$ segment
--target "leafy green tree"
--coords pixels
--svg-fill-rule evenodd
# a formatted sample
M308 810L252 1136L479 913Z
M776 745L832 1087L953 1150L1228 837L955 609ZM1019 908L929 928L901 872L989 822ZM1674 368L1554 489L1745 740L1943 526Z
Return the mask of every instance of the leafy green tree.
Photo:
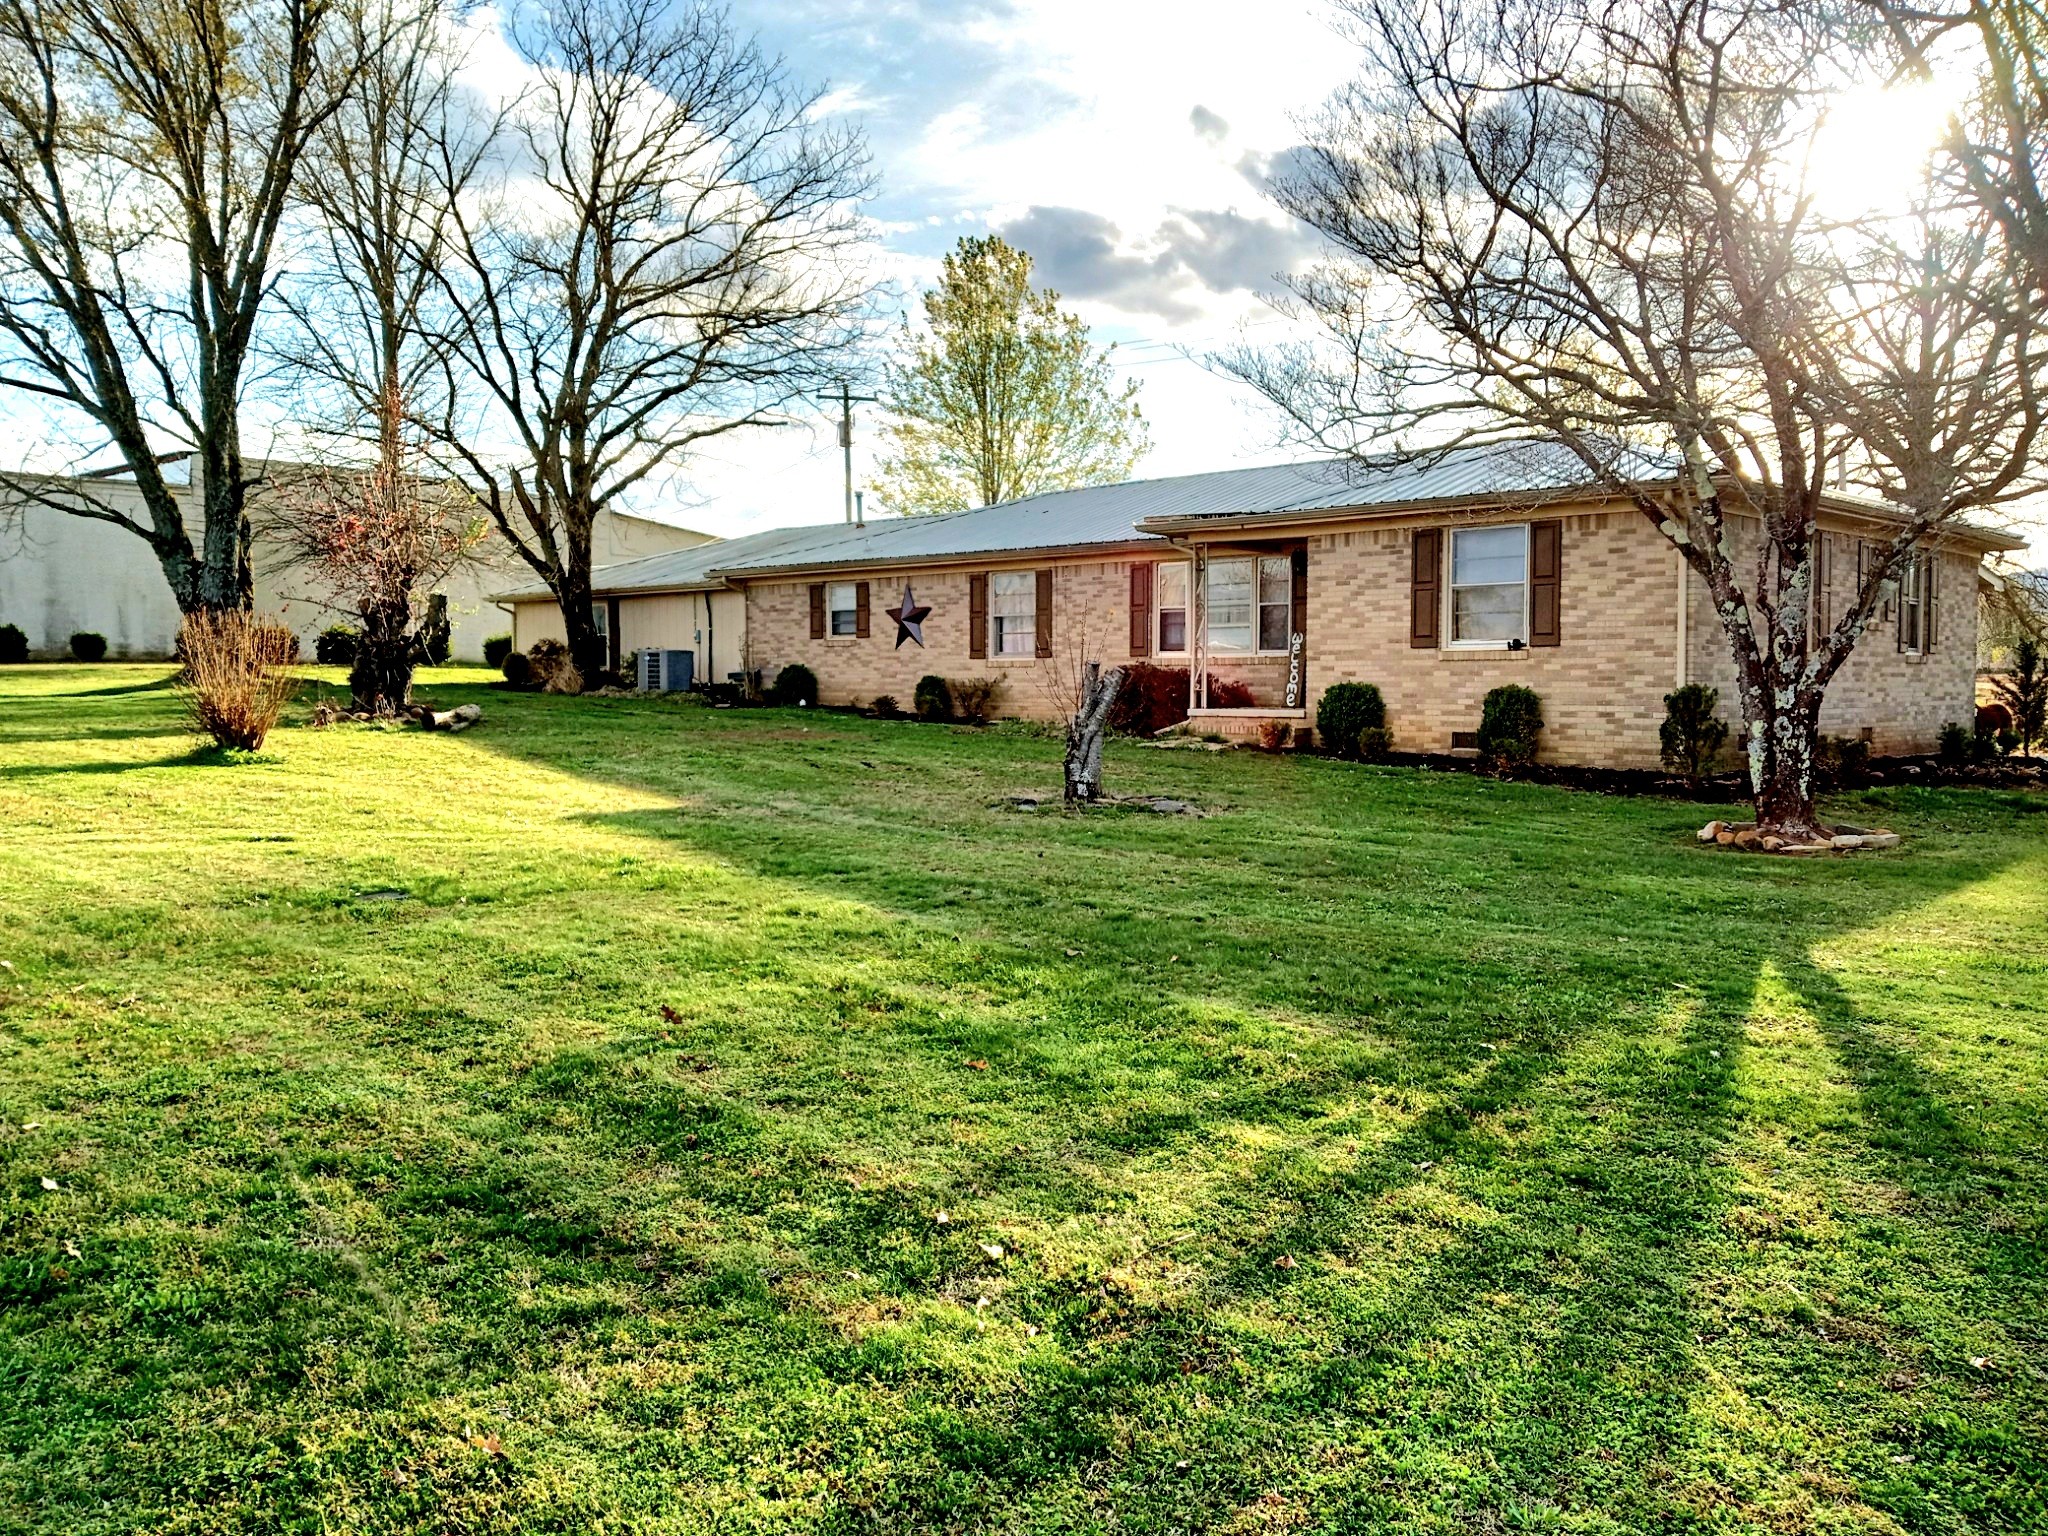
M2048 665L2040 646L2032 637L2022 637L2013 644L2009 671L1994 680L1994 689L2000 702L2012 716L2012 729L2018 737L2022 752L2031 754L2035 742L2044 738L2044 725L2048 725Z
M893 418L886 431L891 447L880 468L883 498L891 509L906 514L941 513L1125 478L1150 445L1134 381L1117 386L1110 359L1114 348L1096 348L1079 316L1060 312L1056 291L1031 288L1032 259L997 236L962 239L944 262L940 285L924 294L925 333L905 332L900 351L887 370L883 403Z

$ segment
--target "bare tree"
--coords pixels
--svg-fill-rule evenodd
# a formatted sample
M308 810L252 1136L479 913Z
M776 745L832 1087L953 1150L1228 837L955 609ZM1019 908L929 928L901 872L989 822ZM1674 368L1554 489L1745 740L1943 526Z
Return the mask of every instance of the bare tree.
M458 318L449 339L454 368L478 389L480 413L450 412L438 426L436 453L468 485L511 545L555 593L578 671L595 679L609 664L591 609L591 536L597 518L707 439L769 420L778 406L826 378L835 354L863 333L868 282L857 257L865 236L854 205L870 184L860 137L816 121L817 94L794 87L781 63L733 33L726 14L703 3L672 6L657 0L566 0L515 21L509 34L537 75L530 93L508 112L502 179L488 199L458 201L443 278Z
M424 658L421 601L471 555L484 534L482 519L459 488L429 478L408 421L409 411L394 382L379 407L376 434L380 450L375 466L303 469L276 474L263 499L260 515L265 532L358 623L359 637L350 679L353 706L358 710L394 715L409 703L413 671Z
M332 21L338 52L356 68L354 87L311 139L297 181L297 197L311 224L279 293L289 323L278 328L277 351L297 379L305 423L319 435L374 444L380 463L394 451L387 403L400 398L419 416L438 421L449 416L446 293L438 277L456 200L468 195L494 139L496 123L453 79L465 60L446 0L345 0Z
M2031 285L2048 289L2048 11L2039 0L1862 0L1861 4L1830 12L1842 42L1865 58L1888 54L1888 62L1905 73L1923 75L1960 69L1971 73L1973 93L1953 120L1938 167L1944 178L1998 221L2007 246Z
M1749 0L1350 0L1344 8L1368 72L1329 106L1280 202L1327 237L1331 254L1292 285L1285 307L1316 328L1316 343L1231 357L1228 364L1279 404L1302 437L1343 452L1396 443L1560 442L1595 485L1625 498L1672 542L1709 591L1734 659L1759 823L1796 840L1820 831L1813 795L1818 716L1826 689L1910 559L1947 523L2030 493L2041 406L2033 381L2042 339L2012 278L2000 224L1975 210L1924 203L1905 216L1850 223L1827 217L1802 171L1827 103L1826 41L1809 8ZM1844 490L1886 501L1895 519L1842 611L1824 619L1815 600L1817 517L1827 496Z
M184 612L246 608L253 588L239 409L296 165L353 80L348 61L329 57L328 6L321 0L0 0L0 383L95 455L111 450L139 494L144 515L88 486L68 490L28 476L0 477L11 497L121 526L148 542ZM188 455L203 528L196 545L165 463Z

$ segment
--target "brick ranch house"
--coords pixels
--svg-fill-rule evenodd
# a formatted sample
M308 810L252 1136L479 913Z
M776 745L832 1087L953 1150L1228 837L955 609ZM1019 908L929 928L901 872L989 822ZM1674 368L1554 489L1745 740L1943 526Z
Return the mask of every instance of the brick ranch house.
M1340 680L1372 682L1382 690L1397 751L1468 748L1486 691L1505 682L1525 683L1543 697L1543 760L1620 768L1655 765L1664 693L1688 680L1719 688L1724 716L1739 728L1732 660L1703 584L1640 514L1610 494L1589 489L1561 449L1477 448L1383 468L1331 460L1093 487L937 517L779 530L602 569L594 586L617 657L648 645L698 650L700 677L808 664L826 704L862 704L886 694L907 705L922 674L996 679L998 714L1043 718L1053 713L1057 676L1083 658L1189 668L1192 729L1244 736L1271 718L1310 728L1321 690ZM1943 723L1973 716L1979 591L1986 555L2023 546L1997 533L1959 525L1945 530L1902 580L1829 690L1822 729L1867 738L1879 754L1930 750ZM1853 592L1868 545L1893 534L1899 518L1882 505L1840 497L1823 511L1819 618L1829 623ZM506 592L519 647L560 626L542 589ZM925 609L922 644L897 644L893 609L908 589ZM1212 708L1217 681L1248 686L1253 708Z

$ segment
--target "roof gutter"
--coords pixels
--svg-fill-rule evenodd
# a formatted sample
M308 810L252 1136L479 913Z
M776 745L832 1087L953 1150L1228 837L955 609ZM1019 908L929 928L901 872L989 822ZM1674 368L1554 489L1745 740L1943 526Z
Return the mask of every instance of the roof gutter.
M926 554L716 568L710 573L731 583L819 573L966 566L1013 563L1019 560L1065 559L1084 557L1111 558L1117 555L1157 550L1160 538L1144 538L1013 549L997 549L941 554Z

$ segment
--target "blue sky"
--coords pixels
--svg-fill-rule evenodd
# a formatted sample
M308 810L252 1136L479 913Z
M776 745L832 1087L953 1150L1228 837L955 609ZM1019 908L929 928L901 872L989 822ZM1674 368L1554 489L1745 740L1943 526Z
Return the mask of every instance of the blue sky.
M1299 136L1296 122L1348 74L1352 62L1317 5L1283 3L1251 16L1245 7L1143 0L787 0L781 4L739 3L733 19L785 57L797 77L829 87L825 109L863 128L873 152L880 190L867 208L880 233L879 266L906 305L935 278L939 259L960 235L999 231L1035 256L1040 281L1056 287L1141 383L1155 445L1140 474L1175 474L1290 457L1257 401L1179 354L1230 341L1242 324L1256 337L1279 334L1259 292L1313 247L1263 196L1261 178ZM675 482L669 515L721 533L838 517L842 482L837 442L822 418L814 429L770 431L720 445ZM857 434L856 484L862 484L876 439L867 420Z

